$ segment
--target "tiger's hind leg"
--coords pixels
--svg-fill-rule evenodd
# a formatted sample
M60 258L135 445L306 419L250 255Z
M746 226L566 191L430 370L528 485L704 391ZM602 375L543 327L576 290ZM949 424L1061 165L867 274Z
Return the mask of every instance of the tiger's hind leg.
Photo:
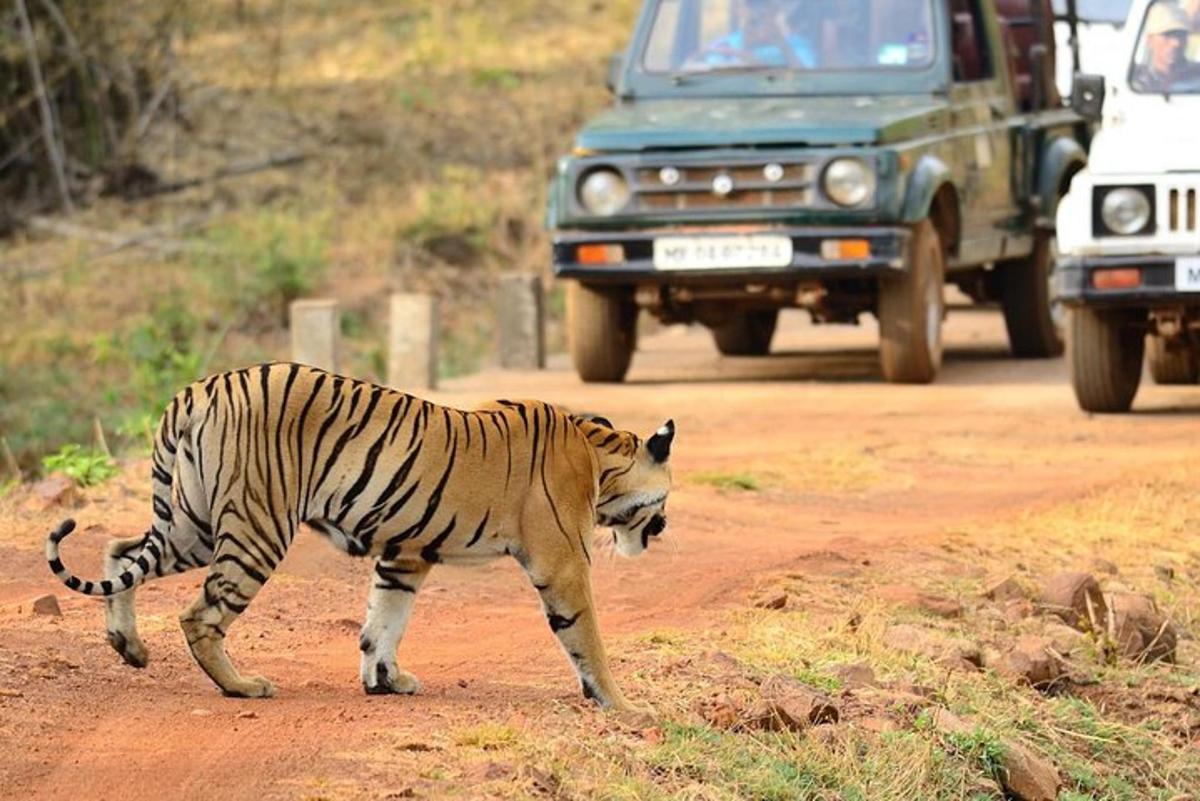
M180 617L180 623L194 658L202 669L225 695L235 697L271 697L276 693L273 684L263 677L246 678L240 675L227 656L224 641L229 627L246 608L276 567L293 536L295 529L277 534L269 519L256 526L248 525L241 516L229 515L218 527L217 548L199 597ZM266 544L258 535L259 530L277 541Z
M360 638L361 661L360 674L364 690L369 694L414 694L420 689L420 683L413 674L400 668L397 663L396 652L411 615L417 592L433 566L429 563L416 560L388 561L378 560L375 565L372 585L369 596L367 617Z
M105 599L107 640L127 664L137 668L144 668L148 662L148 650L137 632L134 588ZM146 581L172 573L178 573L208 564L211 560L211 547L188 522L174 527L169 537L171 543L156 564L156 569L147 575ZM106 548L105 578L114 581L143 555L143 550L148 534L141 537L112 540Z
M105 609L107 640L127 664L137 668L144 668L148 663L148 651L137 632L134 601L135 589L105 598ZM136 559L146 541L146 536L111 541L106 549L105 578L111 581L122 574Z
M212 561L213 539L206 506L203 502L205 494L198 469L189 449L184 448L175 462L175 477L171 484L159 480L161 471L156 457L154 479L156 485L154 511L156 529L166 532L162 548L146 548L151 532L141 537L117 540L110 543L106 551L105 578L114 582L124 572L139 562L148 567L144 581L208 565ZM145 667L148 660L148 652L136 629L135 588L106 598L106 627L108 641L127 664L140 668ZM159 499L169 492L170 508L165 508Z

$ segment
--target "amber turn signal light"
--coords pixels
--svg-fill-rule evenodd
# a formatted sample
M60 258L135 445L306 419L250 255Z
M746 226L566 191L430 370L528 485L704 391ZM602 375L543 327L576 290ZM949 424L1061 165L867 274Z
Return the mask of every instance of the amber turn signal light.
M1141 286L1141 273L1139 268L1099 269L1092 274L1092 281L1095 288L1101 290L1135 288Z
M824 259L831 260L860 260L870 258L870 245L867 240L857 239L843 239L841 240L823 240L821 244L821 254Z
M601 264L613 264L623 262L625 256L623 246L618 244L585 244L577 247L576 252L577 263L594 265Z

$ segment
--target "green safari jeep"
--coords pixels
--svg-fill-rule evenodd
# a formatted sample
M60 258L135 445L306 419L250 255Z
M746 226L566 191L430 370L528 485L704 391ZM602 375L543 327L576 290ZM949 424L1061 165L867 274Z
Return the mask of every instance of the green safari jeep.
M1002 303L1012 350L1019 357L1045 357L1062 352L1061 320L1051 292L1056 207L1073 174L1084 166L1090 124L1064 104L1055 88L1054 18L1050 0L645 0L630 47L612 60L609 82L616 103L579 131L572 153L559 161L546 210L556 275L567 280L568 339L576 370L585 381L622 381L635 350L637 313L644 309L665 322L699 322L710 328L721 354L758 355L768 352L780 308L803 307L816 322L856 323L865 311L879 317L881 369L888 382L932 382L941 364L945 282L953 283L977 303Z

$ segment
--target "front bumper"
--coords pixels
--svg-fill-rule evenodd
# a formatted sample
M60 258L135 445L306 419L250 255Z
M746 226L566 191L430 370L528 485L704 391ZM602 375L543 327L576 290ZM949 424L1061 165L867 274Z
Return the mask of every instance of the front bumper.
M1066 305L1101 307L1133 307L1200 306L1200 292L1176 290L1176 258L1172 256L1152 255L1148 256L1112 256L1060 257L1056 264L1057 299ZM1096 289L1093 277L1097 270L1128 268L1135 267L1141 269L1141 285L1132 288Z
M861 227L794 227L746 230L716 229L668 229L645 231L602 232L562 231L553 236L553 266L557 277L582 280L592 283L627 284L640 283L679 284L716 283L748 279L765 282L780 282L798 279L845 278L873 277L906 270L904 255L910 234L908 229L900 226L893 227L865 226ZM653 245L657 235L720 236L732 233L765 233L790 236L793 246L792 264L782 267L679 270L657 270L653 262ZM822 242L832 239L862 239L869 243L869 258L850 260L829 260L821 255ZM582 264L577 261L577 247L589 244L622 245L626 260L613 264Z

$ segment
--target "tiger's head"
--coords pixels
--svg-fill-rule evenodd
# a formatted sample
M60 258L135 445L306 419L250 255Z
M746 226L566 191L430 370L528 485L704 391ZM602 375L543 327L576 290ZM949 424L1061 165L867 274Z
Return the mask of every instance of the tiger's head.
M646 550L651 539L660 535L667 526L665 506L671 485L669 459L675 428L673 421L669 420L645 441L630 434L617 453L619 457L601 459L600 490L596 510L596 524L611 527L617 552L626 557L637 556ZM611 424L602 418L592 419L611 428Z

